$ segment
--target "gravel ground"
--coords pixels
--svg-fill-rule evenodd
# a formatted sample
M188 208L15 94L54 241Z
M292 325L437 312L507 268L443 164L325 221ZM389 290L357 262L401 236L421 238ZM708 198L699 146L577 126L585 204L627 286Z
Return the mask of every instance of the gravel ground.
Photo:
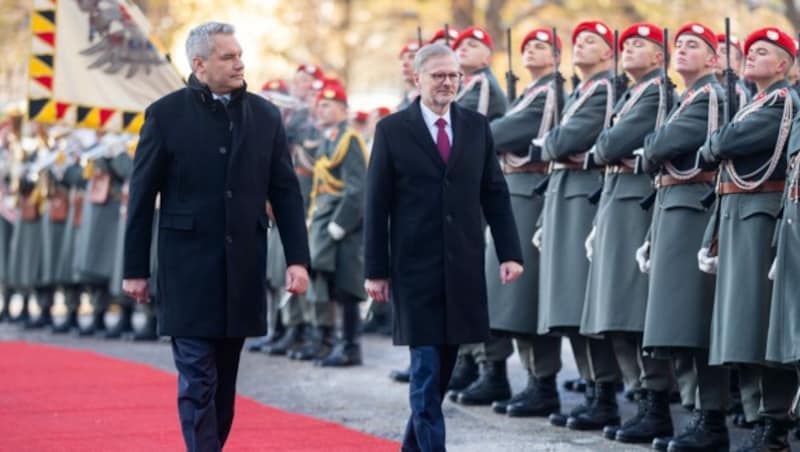
M365 365L357 368L341 369L321 369L307 363L296 362L283 358L243 352L238 381L239 394L279 408L343 424L360 431L399 441L409 414L406 385L392 382L386 377L391 369L404 367L408 360L406 348L392 347L389 338L368 336L363 340ZM465 407L447 401L444 406L448 432L448 451L459 452L557 451L644 451L646 447L625 445L606 440L596 433L583 433L550 426L544 418L510 418L492 413L489 407ZM48 344L91 351L126 360L147 364L171 373L175 373L168 342L138 342L80 337L71 334L55 335L45 331L25 331L14 325L0 323L0 341L15 340ZM509 372L513 390L519 390L525 385L525 374L515 356L509 362ZM578 375L566 340L563 350L564 368L559 375L559 383ZM583 399L581 394L562 392L562 408L569 410ZM673 404L673 415L679 430L688 420L687 411ZM631 403L621 402L623 419L631 416L635 409ZM745 431L733 429L734 441L744 439Z

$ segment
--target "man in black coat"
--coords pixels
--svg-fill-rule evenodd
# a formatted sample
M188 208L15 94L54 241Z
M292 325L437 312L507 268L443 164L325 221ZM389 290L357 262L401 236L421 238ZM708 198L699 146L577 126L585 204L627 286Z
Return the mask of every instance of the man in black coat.
M245 90L241 50L231 25L213 22L200 25L190 32L186 45L193 72L186 87L157 100L147 110L131 178L125 248L124 291L139 302L147 302L153 212L156 199L160 195L157 293L159 334L172 337L172 350L179 375L178 408L187 451L221 451L232 424L238 361L245 336L262 336L266 331L265 265L267 216L264 205L269 198L285 249L287 265L286 285L288 292L303 293L308 285L307 267L309 258L302 199L287 148L285 135L277 107Z
M503 283L514 281L522 272L522 256L506 183L496 158L489 123L483 115L459 107L453 101L460 76L458 63L452 50L441 44L433 44L420 49L415 57L415 81L420 90L420 99L406 109L389 116L378 123L367 178L365 221L365 289L375 301L386 301L391 291L395 313L394 344L409 346L411 357L410 402L412 411L403 440L402 451L444 451L445 433L441 404L455 360L459 344L482 342L490 336L484 268L484 241L482 215L491 229L500 264L500 277Z

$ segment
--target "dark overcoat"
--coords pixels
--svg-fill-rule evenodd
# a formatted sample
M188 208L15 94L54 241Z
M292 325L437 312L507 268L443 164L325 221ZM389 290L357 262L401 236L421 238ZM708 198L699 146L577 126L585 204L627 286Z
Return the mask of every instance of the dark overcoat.
M233 93L227 106L213 97L208 88L192 76L187 87L159 99L147 109L132 172L125 244L125 278L145 278L151 275L150 247L156 195L160 193L157 294L160 335L218 338L256 336L266 334L266 300L265 285L268 221L264 205L269 197L280 230L288 264L308 265L309 257L301 196L288 151L279 111L275 106L242 88Z
M384 118L377 125L367 178L365 221L365 272L368 279L390 278L394 313L394 342L398 345L427 345L474 343L488 340L489 327L484 260L483 215L491 229L499 261L523 261L506 183L498 163L488 122L482 115L451 104L453 139L451 155L447 163L442 160L416 101L408 108Z

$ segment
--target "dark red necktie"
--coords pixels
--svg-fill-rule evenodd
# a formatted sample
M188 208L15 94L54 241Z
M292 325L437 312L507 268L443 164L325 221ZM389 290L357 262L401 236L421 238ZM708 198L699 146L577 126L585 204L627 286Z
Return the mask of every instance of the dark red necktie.
M440 118L434 123L438 126L437 139L437 147L442 158L445 163L447 163L450 156L450 141L445 128L447 124L447 120Z

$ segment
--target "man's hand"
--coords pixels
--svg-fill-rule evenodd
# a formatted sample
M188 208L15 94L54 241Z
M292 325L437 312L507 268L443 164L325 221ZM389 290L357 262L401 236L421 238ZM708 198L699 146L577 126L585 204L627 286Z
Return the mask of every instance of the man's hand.
M309 284L309 277L307 269L301 265L290 265L286 271L286 290L293 294L302 294L306 292Z
M149 286L148 279L144 278L137 278L135 279L124 279L122 284L123 292L139 304L149 303Z
M389 279L366 279L364 286L369 297L378 302L385 302L389 300L390 287L390 283Z
M500 279L503 284L509 283L515 281L523 272L523 266L518 263L514 261L509 261L501 263L500 268Z

